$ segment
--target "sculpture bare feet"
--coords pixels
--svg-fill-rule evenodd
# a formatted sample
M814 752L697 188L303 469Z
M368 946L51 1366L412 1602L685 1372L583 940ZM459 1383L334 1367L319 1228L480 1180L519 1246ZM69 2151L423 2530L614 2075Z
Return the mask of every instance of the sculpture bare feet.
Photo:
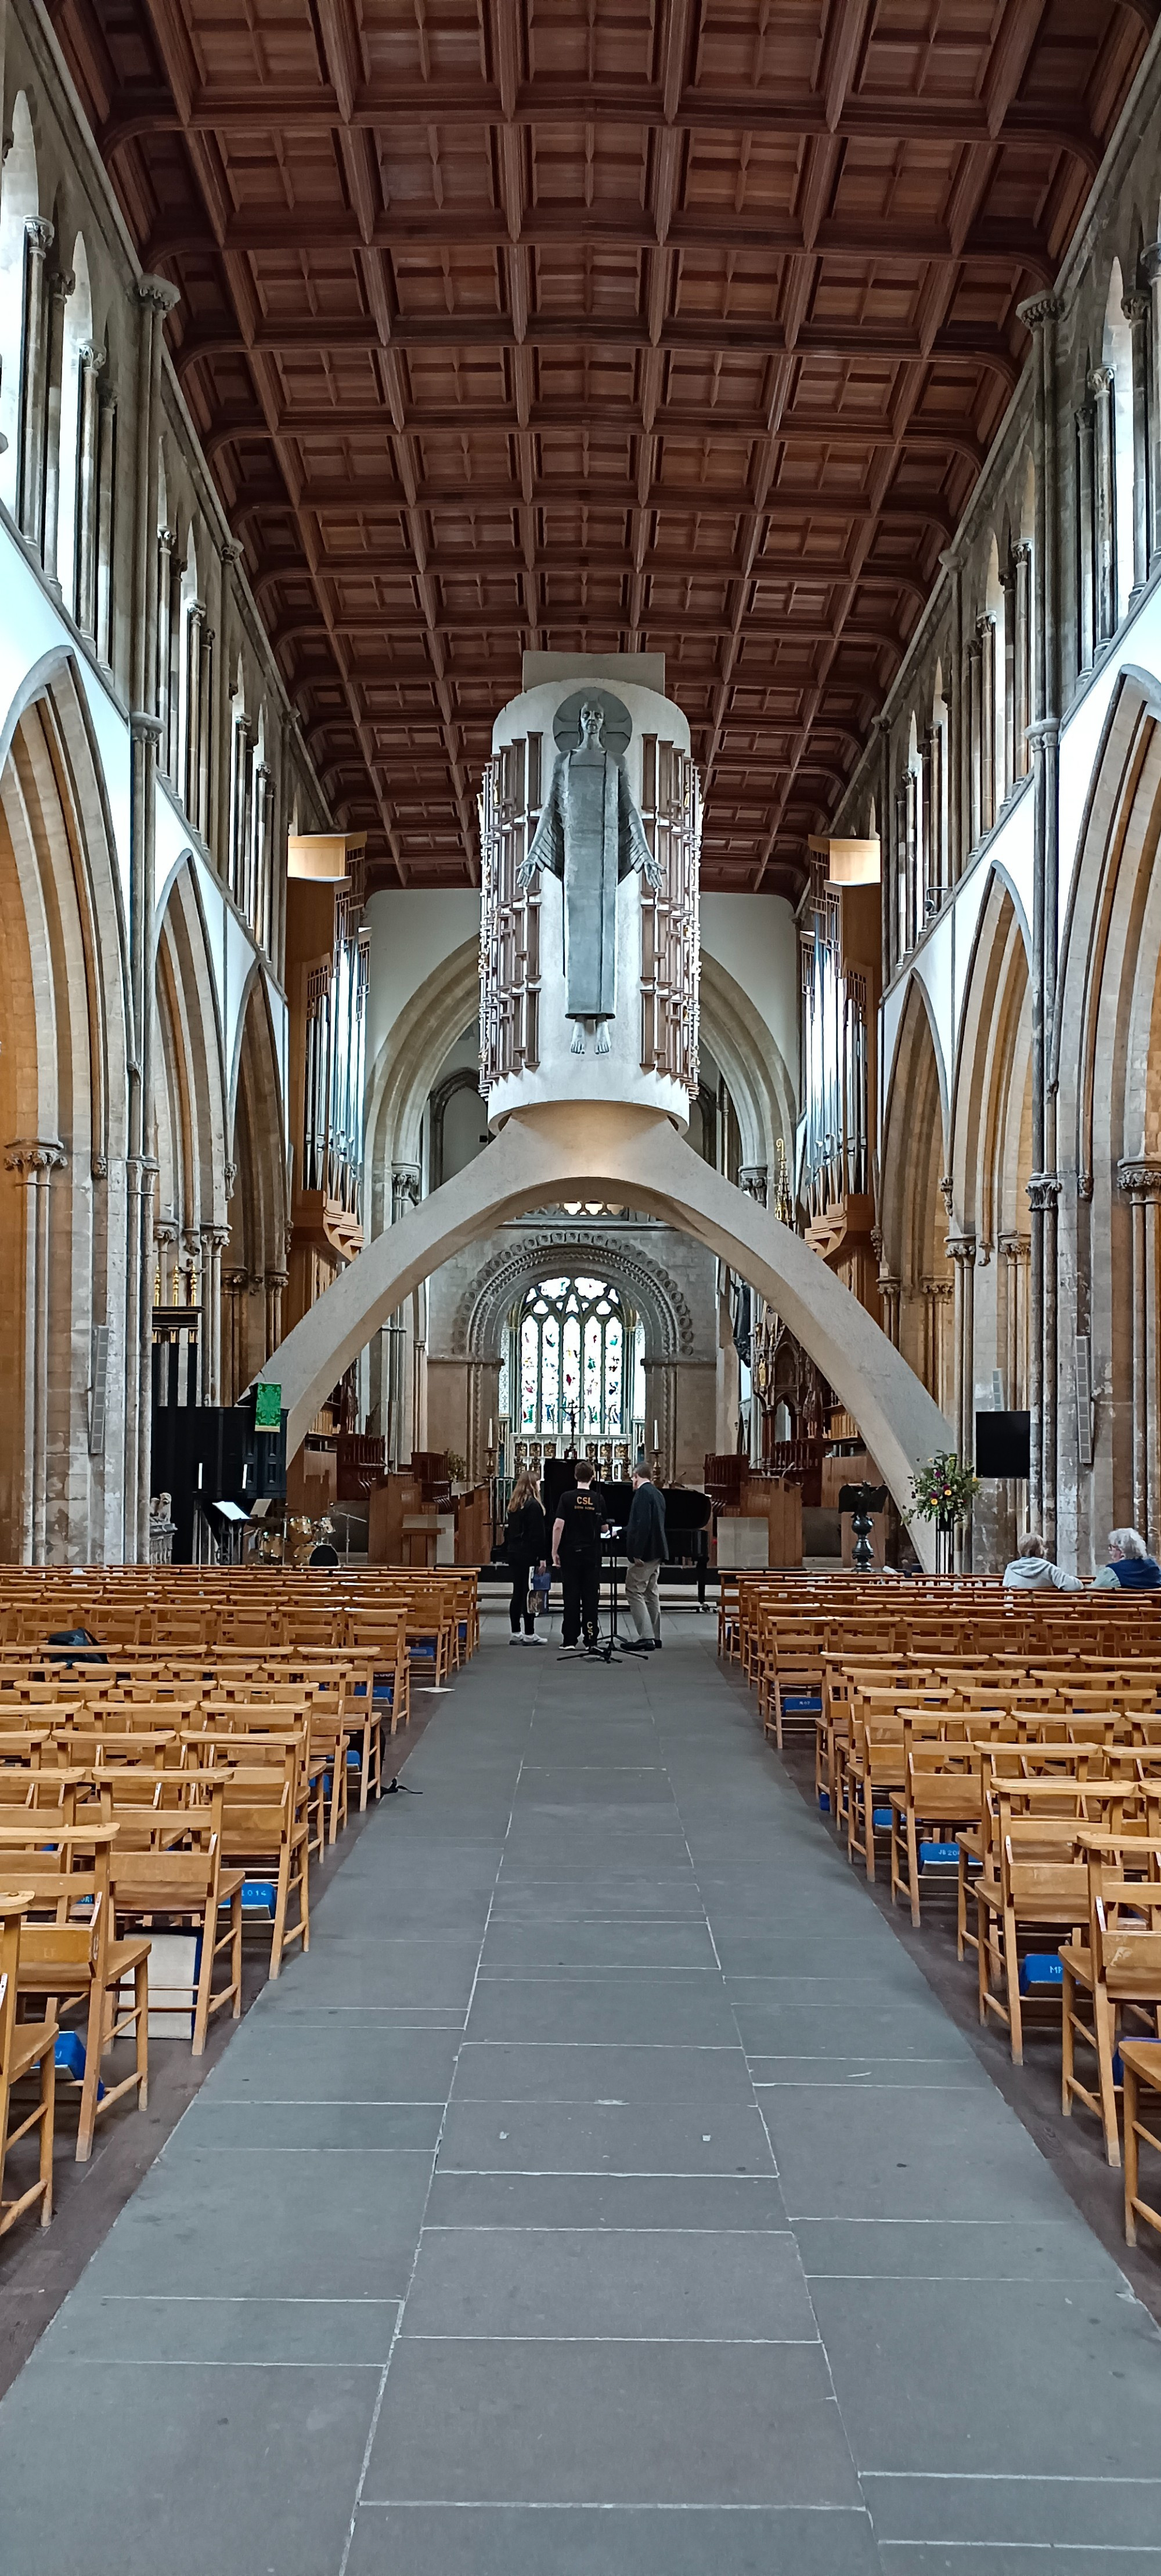
M585 1054L586 1046L585 1028L583 1021L577 1021L571 1043L571 1054L579 1056Z
M610 1040L607 1022L602 1021L598 1026L595 1051L598 1056L608 1055L610 1051Z

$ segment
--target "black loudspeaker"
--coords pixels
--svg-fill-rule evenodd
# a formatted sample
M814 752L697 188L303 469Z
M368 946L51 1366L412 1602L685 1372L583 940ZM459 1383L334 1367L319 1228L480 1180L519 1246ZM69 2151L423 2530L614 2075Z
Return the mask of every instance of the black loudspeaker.
M975 1414L975 1473L982 1478L1028 1480L1030 1473L1030 1414L1026 1411L982 1411Z

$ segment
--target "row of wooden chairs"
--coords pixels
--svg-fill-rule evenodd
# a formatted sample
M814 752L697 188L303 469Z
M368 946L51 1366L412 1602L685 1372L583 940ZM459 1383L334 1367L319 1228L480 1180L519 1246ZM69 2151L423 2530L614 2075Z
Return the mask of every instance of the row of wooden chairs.
M157 1927L182 1928L199 1942L190 2001L193 2052L201 2054L213 2019L241 2013L244 1893L255 1880L269 1886L270 1974L276 1976L289 1948L310 1946L310 1861L341 1836L357 1771L361 1807L382 1792L382 1733L408 1723L411 1687L428 1680L440 1686L471 1650L478 1632L462 1580L434 1588L404 1574L399 1584L377 1585L374 1608L358 1614L359 1643L263 1637L258 1647L218 1633L228 1621L198 1612L198 1634L180 1647L113 1640L87 1586L82 1615L41 1584L35 1639L0 1647L0 2235L35 2207L46 2224L52 2209L52 2138L58 2089L57 2040L71 2038L77 2062L79 2162L90 2157L97 2124L119 2100L148 2100L149 1955ZM104 1663L63 1665L45 1651L44 1626L84 1626L100 1637ZM131 2063L108 2078L108 2053L117 2041L131 2044ZM22 2168L21 2186L4 2195L13 2146ZM37 2180L27 2170L28 2138L39 2131Z

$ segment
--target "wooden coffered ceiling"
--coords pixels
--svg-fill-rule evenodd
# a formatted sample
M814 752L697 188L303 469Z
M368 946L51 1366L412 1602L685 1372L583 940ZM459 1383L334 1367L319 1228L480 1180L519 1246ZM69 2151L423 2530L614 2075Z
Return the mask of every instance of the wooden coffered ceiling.
M521 649L662 650L706 777L705 884L797 891L809 832L825 826L897 666L1027 353L1016 306L1058 267L1152 27L1158 0L50 0L53 20L144 262L180 287L170 343L284 673L340 822L368 830L371 882L454 886L478 876L476 791L495 709L519 687Z

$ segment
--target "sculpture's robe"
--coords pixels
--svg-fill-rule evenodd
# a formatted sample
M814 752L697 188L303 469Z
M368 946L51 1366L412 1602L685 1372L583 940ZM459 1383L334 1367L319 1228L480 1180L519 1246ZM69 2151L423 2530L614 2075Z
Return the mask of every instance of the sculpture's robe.
M620 761L589 739L574 750L557 755L548 794L526 864L529 869L546 868L562 880L567 1018L601 1023L616 1013L617 886L622 878L652 863L643 825Z

